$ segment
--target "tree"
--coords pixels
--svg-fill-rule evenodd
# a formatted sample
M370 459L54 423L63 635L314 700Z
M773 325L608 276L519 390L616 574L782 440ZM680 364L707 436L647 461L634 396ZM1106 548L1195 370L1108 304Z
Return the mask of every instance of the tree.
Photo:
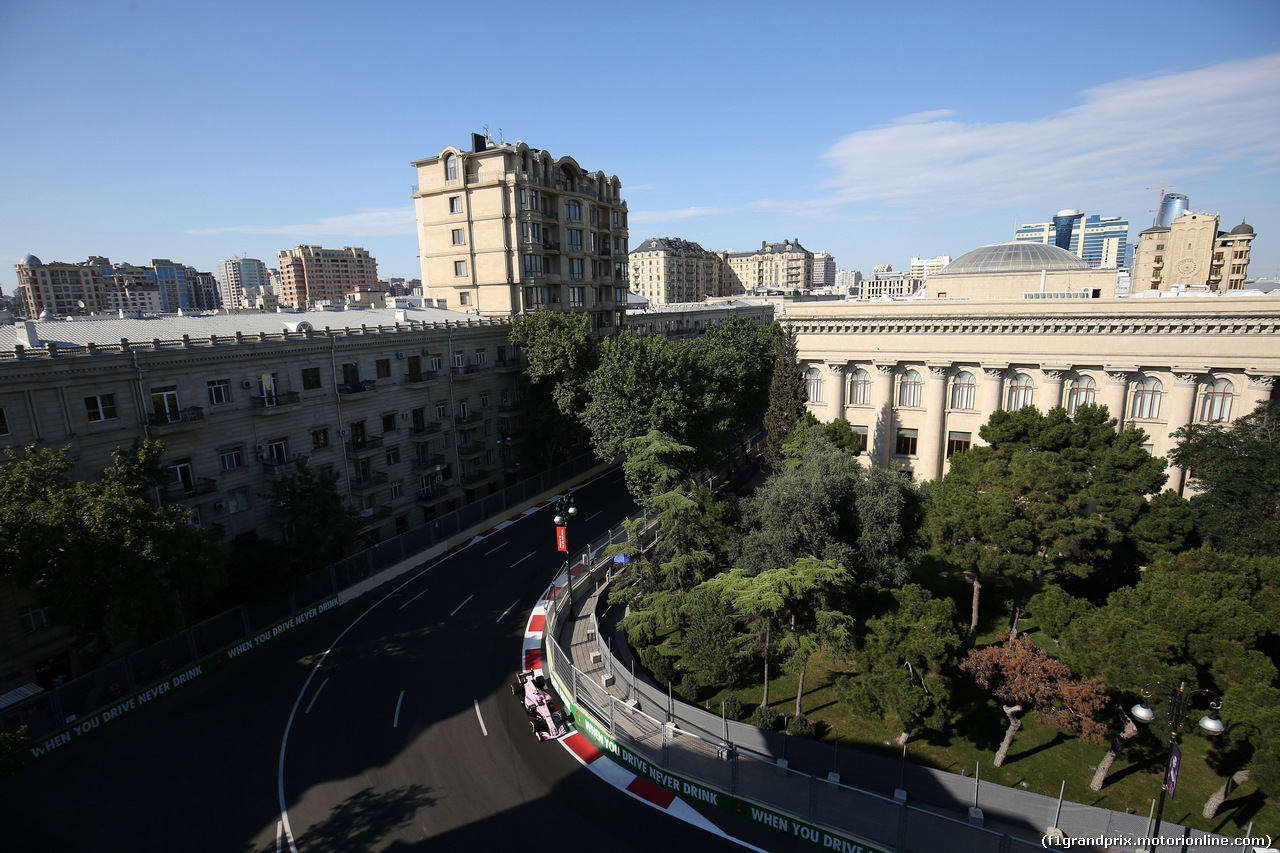
M1015 736L1022 724L1022 714L1028 711L1043 725L1076 733L1079 740L1086 743L1101 742L1107 727L1093 718L1107 705L1105 689L1097 680L1076 678L1067 666L1033 645L1025 635L1009 636L999 644L971 651L960 666L1003 704L1003 710L1009 721L1006 734L993 760L993 766L1002 767Z
M1093 577L1102 571L1104 584L1117 585L1114 575L1135 570L1143 556L1178 547L1186 538L1178 535L1176 518L1183 506L1177 496L1149 502L1148 496L1157 494L1165 481L1164 462L1144 451L1145 433L1131 428L1118 432L1105 407L1081 406L1073 419L1059 406L1044 414L1029 406L1017 412L996 411L979 433L988 444L953 456L949 473L931 485L926 527L936 547L950 564L965 568L973 585L969 644L977 637L981 588L986 578L997 578L1014 590L1014 628L1023 602L1044 582L1064 576ZM1150 539L1164 529L1174 541L1161 543ZM1143 521L1153 513L1160 513L1162 525ZM1137 541L1132 533L1137 528L1146 538ZM1181 514L1184 526L1191 524L1188 516Z
M279 477L274 484L273 501L281 509L284 543L292 554L293 567L298 574L305 574L324 567L341 556L354 540L357 531L356 514L338 491L338 476L335 472L314 469L299 461L292 473Z
M681 650L683 663L705 684L730 684L736 681L746 667L748 656L744 648L747 639L741 629L741 622L733 608L720 593L706 586L698 586L683 598L682 610L685 626Z
M0 481L0 562L5 581L30 589L55 620L68 626L81 643L81 653L90 665L127 640L145 646L179 629L178 598L190 608L210 599L224 582L223 551L208 533L188 525L190 510L179 504L156 504L156 489L167 482L167 471L162 461L163 447L159 442L144 442L112 452L113 461L96 482L76 482L67 476L75 464L68 451L34 447L23 450L4 448L11 461Z
M946 720L946 703L952 691L953 675L964 640L953 601L933 598L925 587L912 584L882 594L882 614L866 621L866 630L853 657L858 669L857 676L838 678L836 689L837 697L858 714L882 716L886 713L895 714L902 727L897 743L904 746L914 729L921 725L939 729Z
M1270 685L1250 685L1227 690L1223 698L1224 709L1230 708L1231 723L1214 745L1215 764L1231 770L1225 782L1207 799L1201 814L1207 821L1214 818L1232 790L1252 781L1269 797L1280 792L1280 689Z
M1280 400L1271 400L1230 424L1191 423L1174 433L1179 442L1171 454L1172 461L1193 477L1197 494L1192 499L1192 505L1200 511L1199 530L1206 543L1218 549L1244 554L1280 555Z
M528 413L525 420L526 434L537 437L537 441L530 443L528 461L536 468L546 467L557 461L565 449L578 442L582 429L580 418L587 401L586 388L587 377L597 364L597 354L591 337L589 316L585 314L553 311L544 307L531 314L514 317L509 339L521 348L526 360L526 368L521 377L522 391L528 402Z
M803 464L803 458L809 444L815 436L819 436L834 446L856 457L860 452L860 439L848 420L841 418L825 423L821 422L810 412L806 410L795 427L783 442L781 453L786 466L797 467Z
M764 424L766 435L765 459L768 465L778 471L783 465L782 445L804 413L808 398L805 378L800 368L795 334L789 329L777 347L769 391L768 404Z
M688 467L695 452L693 447L678 443L655 428L642 436L627 439L622 443L626 457L623 465L624 475L628 490L639 506L651 508L655 498L665 493L682 489L691 479Z
M775 366L775 354L783 337L781 326L776 322L762 326L744 317L730 317L709 329L705 336L694 340L697 361L706 373L710 406L707 415L716 417L718 430L723 436L722 445L729 449L735 440L746 461L746 431L749 424L757 423L764 415L768 399L760 392L770 386Z
M797 658L795 671L800 675L796 708L799 715L803 690L805 665L812 653L826 643L841 648L847 645L853 620L838 607L848 594L853 579L847 569L837 562L806 557L789 566L751 575L739 569L710 578L703 586L724 598L753 629L752 640L763 659L763 687L761 707L768 707L770 667L775 650Z
M902 473L864 467L852 456L820 438L812 440L799 467L779 468L755 494L742 502L742 532L733 563L749 575L787 566L807 556L840 563L852 572L861 586L868 589L899 585L907 578L907 566L916 558L918 533L924 498L923 491Z

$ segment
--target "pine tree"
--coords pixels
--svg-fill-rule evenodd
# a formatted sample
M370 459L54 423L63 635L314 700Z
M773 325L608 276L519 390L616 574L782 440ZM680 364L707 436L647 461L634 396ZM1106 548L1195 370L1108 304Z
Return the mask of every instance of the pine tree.
M805 379L799 364L796 339L793 332L789 331L778 347L769 395L769 404L765 417L766 444L765 457L768 465L777 471L783 464L782 444L803 416L808 399Z

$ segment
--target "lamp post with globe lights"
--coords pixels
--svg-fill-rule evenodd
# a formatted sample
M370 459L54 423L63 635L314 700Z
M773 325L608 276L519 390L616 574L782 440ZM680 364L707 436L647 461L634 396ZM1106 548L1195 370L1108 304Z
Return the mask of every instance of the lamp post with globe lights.
M1221 734L1226 727L1218 715L1222 705L1221 697L1213 691L1203 688L1187 691L1185 682L1180 683L1177 689L1160 681L1152 681L1141 688L1142 701L1131 709L1131 714L1136 721L1146 724L1153 722L1157 716L1155 710L1147 704L1157 689L1168 696L1167 719L1170 730L1169 755L1147 847L1147 853L1154 850L1155 840L1159 835L1166 793L1173 797L1182 756L1177 746L1177 739L1190 711L1193 700L1200 696L1208 697L1209 712L1198 721L1198 726L1208 734L1215 736Z

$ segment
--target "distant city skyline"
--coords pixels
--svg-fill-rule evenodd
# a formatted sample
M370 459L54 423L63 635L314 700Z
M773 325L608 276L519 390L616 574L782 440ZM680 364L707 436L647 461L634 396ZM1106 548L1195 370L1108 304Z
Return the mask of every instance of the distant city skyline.
M1109 16L1105 29L1089 13L1060 18L1053 8L922 5L908 20L893 9L822 4L693 6L662 3L603 9L596 4L556 3L547 14L591 22L608 44L610 98L625 107L560 112L512 95L511 74L528 49L526 28L516 22L487 24L484 63L476 63L474 39L439 39L424 51L413 5L395 2L357 9L337 4L228 4L217 7L110 6L79 0L53 4L14 0L0 16L6 40L0 70L23 128L0 139L5 204L0 219L0 289L10 296L18 283L12 266L27 254L70 264L98 254L135 265L164 257L208 271L232 256L259 258L272 267L280 251L300 244L363 247L378 260L380 277L418 277L410 164L487 128L495 139L518 140L617 174L629 208L632 245L650 237L683 237L711 250L746 250L784 234L832 255L839 269L906 268L911 257L957 256L1067 207L1119 216L1131 222L1129 243L1154 220L1162 186L1189 195L1195 211L1220 215L1225 229L1246 220L1257 232L1250 275L1275 276L1280 265L1280 172L1274 140L1280 137L1280 5L1262 0L1226 0L1207 15L1198 3L1170 0L1157 16L1140 6L1083 2ZM110 62L89 61L108 44L161 44L195 34L222 50L217 63L178 61L163 51L114 51ZM831 49L779 53L771 20L821 25ZM909 27L912 42L931 46L908 63L877 63L868 52L877 44L903 43ZM1073 67L1056 87L1034 82L1052 49L1070 46ZM297 55L265 49L245 32L284 33L309 50ZM761 119L821 102L820 123ZM352 51L375 44L382 62L352 63ZM48 33L56 30L59 53L79 60L50 63ZM1198 20L1192 36L1181 22Z

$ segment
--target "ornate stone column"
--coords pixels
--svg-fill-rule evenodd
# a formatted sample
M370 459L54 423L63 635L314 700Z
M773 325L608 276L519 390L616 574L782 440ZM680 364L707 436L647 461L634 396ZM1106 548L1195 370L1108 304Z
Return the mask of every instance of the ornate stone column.
M844 417L845 393L845 374L847 363L827 363L828 374L831 380L831 392L828 404L828 422Z
M1248 374L1247 387L1241 389L1239 402L1241 409L1237 412L1233 407L1232 420L1250 413L1261 403L1269 400L1275 383L1279 377L1275 375L1255 374Z
M1004 380L1008 369L1007 363L1000 365L982 365L983 377L979 407L984 416L984 422L995 412L1004 408L1003 391Z
M876 374L872 389L872 399L873 409L876 413L876 420L874 424L869 424L869 437L868 456L876 466L887 467L890 459L893 413L893 379L897 366L896 362L874 363Z
M1062 395L1064 379L1070 369L1063 367L1052 367L1042 366L1041 370L1042 378L1042 386L1040 395L1041 403L1039 407L1041 411L1046 413L1055 406L1064 406Z
M951 365L927 365L928 372L923 400L926 412L926 420L920 432L918 444L918 465L915 473L918 480L931 480L941 476L941 467L946 438L946 404L947 376Z
M1108 408L1109 416L1118 420L1118 428L1122 429L1125 423L1128 377L1136 368L1130 369L1107 366L1106 371L1107 379L1102 390L1100 402Z
M1197 371L1175 371L1175 383L1168 396L1167 423L1167 430L1170 437L1179 429L1193 421L1197 386L1202 374ZM1165 486L1182 495L1185 482L1185 470L1171 464L1165 469L1169 479Z

